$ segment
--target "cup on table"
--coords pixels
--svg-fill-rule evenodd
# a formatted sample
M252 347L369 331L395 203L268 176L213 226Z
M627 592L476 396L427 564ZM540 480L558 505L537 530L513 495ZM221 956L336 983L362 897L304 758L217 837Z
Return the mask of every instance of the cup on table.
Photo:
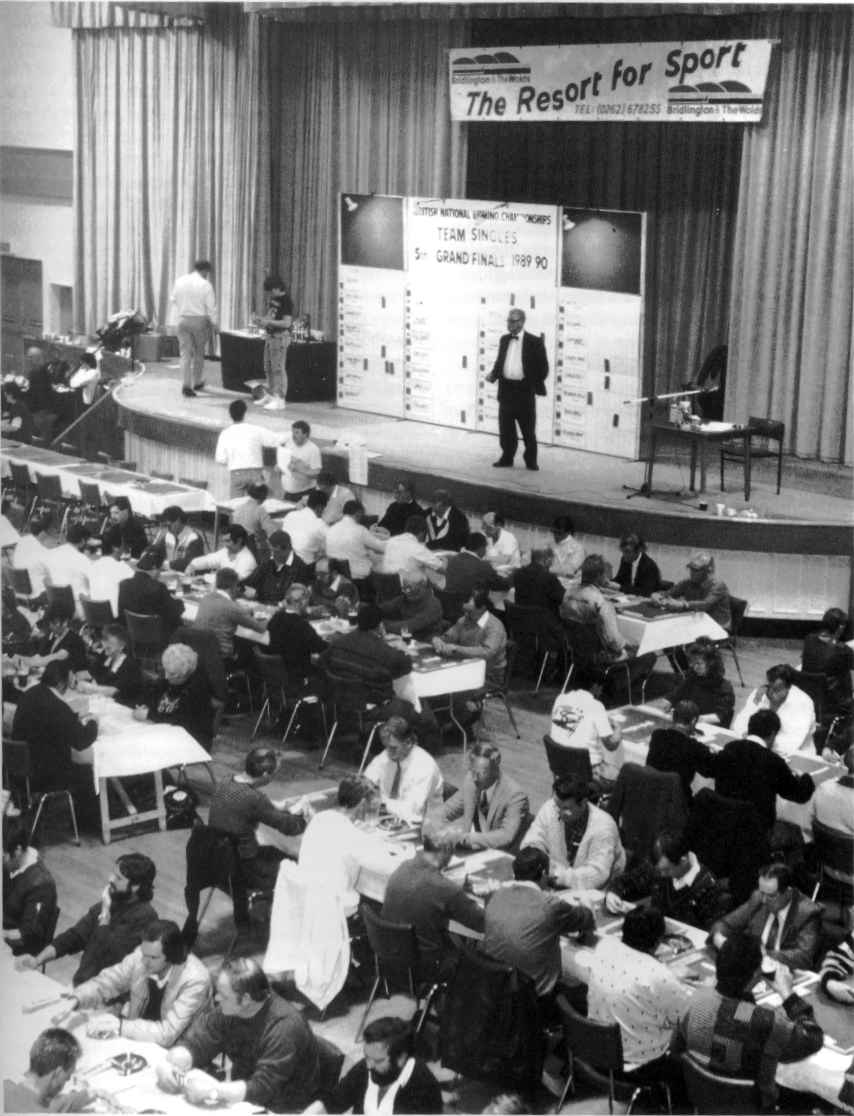
M406 645L411 644L413 638L411 633L408 627L403 627L400 632L401 638Z
M719 517L723 517L725 513L726 507L724 503L716 503L716 515Z

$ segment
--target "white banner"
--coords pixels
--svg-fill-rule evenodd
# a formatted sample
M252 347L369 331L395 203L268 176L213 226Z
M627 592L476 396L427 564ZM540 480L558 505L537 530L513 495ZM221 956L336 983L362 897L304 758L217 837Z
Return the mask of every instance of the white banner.
M460 121L682 121L755 123L761 120L766 81L773 40L723 40L671 43L585 44L570 46L533 46L456 49L449 51L451 118Z

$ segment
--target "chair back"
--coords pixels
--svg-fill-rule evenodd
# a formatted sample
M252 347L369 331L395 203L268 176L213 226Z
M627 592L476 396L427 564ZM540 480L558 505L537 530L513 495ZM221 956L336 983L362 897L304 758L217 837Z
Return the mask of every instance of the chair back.
M419 958L417 938L413 925L408 923L396 923L383 918L367 905L363 903L360 908L368 939L377 961L379 971L395 975L405 975L416 970Z
M748 608L748 602L746 599L730 596L731 630L731 638L736 639L739 632Z
M3 742L3 766L10 779L28 779L32 773L30 746L26 740L7 738Z
M680 832L685 826L684 800L680 776L673 772L664 772L635 763L626 763L620 769L614 789L609 800L608 809L619 827L623 845L627 853L633 853L641 859L651 859L653 844L658 833L665 829Z
M600 667L603 663L603 648L598 628L595 622L569 619L563 621L572 654L573 663L577 669L584 671L592 667Z
M748 416L748 428L751 434L751 438L760 438L769 441L781 442L785 434L785 424L781 421L755 416Z
M16 489L23 490L27 490L31 488L32 484L29 469L26 465L14 462L10 462L10 471L13 483Z
M90 600L81 597L80 603L83 611L86 625L91 628L101 628L115 621L111 602L104 600Z
M854 836L832 828L815 819L812 826L816 857L822 868L832 869L836 873L845 877L854 884Z
M574 1057L579 1060L600 1071L612 1071L619 1074L623 1068L623 1052L621 1031L618 1023L605 1024L597 1022L579 1014L571 1005L563 994L558 994L556 1001L563 1025L565 1040Z
M349 561L345 559L331 558L327 558L330 572L339 574L351 581L352 577Z
M257 672L268 688L286 690L288 678L282 659L279 655L262 652L257 647L253 649Z
M705 1114L722 1113L735 1114L752 1114L760 1112L756 1088L753 1080L722 1077L701 1066L688 1054L682 1053L681 1060L684 1080L688 1097L696 1113Z
M190 625L182 625L175 629L170 638L170 644L182 643L190 647L198 654L200 668L206 677L212 694L217 700L225 701L227 697L226 672L222 654L216 634L212 630L196 628Z
M467 594L457 593L450 593L443 590L437 590L436 595L441 605L442 609L443 618L450 623L454 623L461 617L463 610L463 606L468 596Z
M558 744L547 733L543 738L548 763L550 770L554 776L560 778L578 776L589 782L592 778L592 766L589 753L586 748L569 747Z
M809 672L801 670L796 673L796 685L812 699L814 705L817 724L821 724L823 720L824 708L827 702L827 676L821 672Z
M376 597L378 603L390 600L401 595L401 581L399 573L383 573L373 572L370 578Z
M207 887L215 887L227 892L231 889L233 878L236 872L236 855L234 841L230 835L199 822L191 829L185 850L187 869L185 896L189 899L188 891L196 897L196 910L198 910L198 891Z
M149 475L153 478L165 481L174 481L174 473L152 469L149 471Z
M366 680L338 674L326 668L325 675L328 695L334 705L337 719L349 713L355 715L364 713L367 705L371 700L371 690Z
M767 833L752 802L727 797L705 787L693 797L685 833L691 848L701 862L720 879L730 880L729 890L735 906L745 902L757 885L758 869L768 860L769 854Z
M62 586L46 586L47 607L58 605L67 610L68 614L73 616L75 611L75 605L73 591L70 585Z
M97 510L101 508L101 498L100 489L97 483L80 480L79 485L81 498L81 502L86 506Z
M137 613L125 610L124 616L129 638L132 653L135 658L149 657L163 646L164 641L162 621L159 615Z
M12 567L7 570L10 576L12 586L17 597L30 598L34 595L31 581L29 573L27 569L20 569Z
M538 606L517 605L507 600L505 605L506 624L509 633L519 644L526 639L535 641L537 645L543 649L558 649L559 643L557 635L557 622L555 616L546 609Z
M48 502L61 503L63 499L63 495L59 476L54 474L47 475L36 473L36 481L38 500Z

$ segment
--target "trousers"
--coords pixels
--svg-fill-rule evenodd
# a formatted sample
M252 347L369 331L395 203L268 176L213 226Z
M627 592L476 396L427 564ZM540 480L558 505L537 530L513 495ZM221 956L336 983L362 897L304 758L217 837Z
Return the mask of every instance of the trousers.
M511 463L518 447L517 424L524 443L524 458L526 465L537 465L536 410L535 395L526 384L507 381L501 384L501 397L499 401L499 437L502 459Z
M265 344L264 359L264 366L270 393L281 398L286 399L288 387L288 380L286 368L287 353L290 341L290 333L278 332L267 336Z
M180 318L177 329L183 385L183 387L191 389L202 383L204 376L204 354L210 327L208 318L201 316L185 316Z

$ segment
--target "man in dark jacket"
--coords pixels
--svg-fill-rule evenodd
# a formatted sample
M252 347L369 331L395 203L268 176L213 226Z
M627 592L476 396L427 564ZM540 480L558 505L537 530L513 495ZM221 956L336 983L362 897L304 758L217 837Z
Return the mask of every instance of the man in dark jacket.
M324 1110L338 1114L349 1111L355 1114L378 1111L378 1100L393 1089L393 1100L387 1111L393 1114L430 1114L443 1112L443 1104L440 1086L425 1062L414 1056L412 1027L402 1019L387 1016L375 1019L365 1027L363 1038L363 1059L354 1065L338 1083ZM324 1111L323 1107L310 1106L305 1112Z
M147 552L139 559L134 576L119 583L118 598L119 619L125 622L126 612L148 615L160 616L165 636L170 635L177 625L184 610L184 603L171 595L165 586L159 580L159 560L156 553Z
M465 544L469 535L469 525L466 516L453 503L447 490L438 489L433 493L431 509L426 515L427 532L428 536L426 546L432 550L459 551Z
M3 937L15 955L36 953L51 939L57 907L56 883L41 859L36 849L30 846L28 826L21 817L4 819L3 834Z
M558 613L566 592L560 580L549 571L554 556L550 547L532 548L529 564L515 571L513 575L513 582L515 593L515 604L520 607L537 608L543 611L543 618L553 639L562 642L564 638L564 630Z
M285 595L283 609L276 612L270 620L267 629L269 637L269 654L280 654L287 675L288 686L299 694L307 678L315 673L312 664L312 656L320 654L327 650L327 644L304 616L309 602L310 591L307 586L296 583L289 587Z
M486 537L481 532L472 532L468 536L463 549L459 553L448 556L445 572L445 593L463 598L467 598L475 587L484 586L491 590L507 590L510 586L509 580L499 575L494 568L485 558L487 543Z
M379 521L378 526L388 531L390 536L395 536L405 533L407 519L414 516L421 518L425 517L425 510L416 502L413 482L406 480L399 480L395 486L395 498Z
M264 559L246 579L244 583L245 588L254 591L248 596L253 596L263 603L278 603L282 601L288 588L294 583L309 585L313 579L313 572L296 554L293 550L290 536L285 530L276 530L268 537L271 550L270 557Z
M156 867L149 857L139 853L130 853L119 857L99 902L93 905L76 924L59 935L36 955L22 957L21 968L34 969L56 958L82 952L80 964L72 979L75 987L120 961L140 945L145 930L158 916L150 902L153 895Z
M690 701L678 701L672 711L672 727L655 729L651 735L646 762L647 766L663 772L673 772L679 775L686 803L690 804L692 797L692 782L697 773L710 778L714 774L716 758L709 749L693 736L700 712L696 704Z
M148 538L143 524L133 515L129 500L126 496L117 496L111 501L109 511L110 523L121 531L123 551L130 554L134 558L139 558L148 547Z
M748 723L748 735L744 740L732 740L714 760L715 792L728 797L753 802L764 825L770 830L776 819L776 799L778 795L793 802L802 803L809 801L815 789L813 780L809 774L796 775L789 767L784 758L773 751L774 741L780 728L780 719L773 710L765 709L753 714Z
M823 1031L815 1020L811 1006L793 992L791 974L785 964L778 965L770 982L783 1001L780 1007L753 1004L751 992L761 960L761 949L755 938L744 933L727 938L716 958L717 988L700 988L694 994L688 1010L677 1026L671 1048L674 1053L685 1051L704 1068L723 1077L744 1079L755 1083L762 1110L773 1111L777 1092L775 1075L778 1063L798 1062L819 1051L823 1044Z
M545 345L541 336L524 331L526 316L523 310L515 306L509 311L507 320L508 332L501 337L496 361L486 381L498 383L500 458L493 464L497 467L512 467L518 443L517 423L524 442L524 461L529 470L537 471L536 408L536 395L546 396L545 382L549 370Z
M662 830L653 844L653 861L656 877L652 887L651 904L665 916L706 930L731 909L731 901L728 892L711 871L700 863L684 834Z
M620 540L621 561L614 579L624 593L648 596L660 589L661 579L659 568L646 552L646 541L635 532L627 532Z

